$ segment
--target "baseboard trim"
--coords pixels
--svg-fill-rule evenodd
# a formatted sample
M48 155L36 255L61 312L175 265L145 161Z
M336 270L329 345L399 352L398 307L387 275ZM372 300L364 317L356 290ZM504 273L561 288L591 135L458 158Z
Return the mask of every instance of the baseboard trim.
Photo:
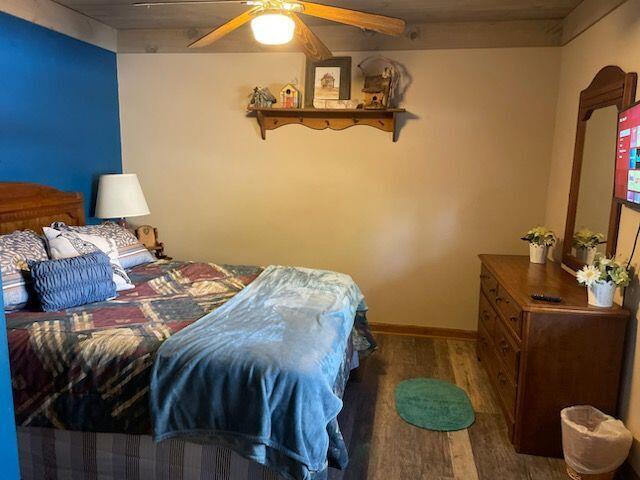
M466 330L431 327L420 326L416 325L405 325L382 323L377 323L371 322L370 326L373 332L400 335L404 335L441 338L450 338L462 340L475 341L477 337L477 332Z

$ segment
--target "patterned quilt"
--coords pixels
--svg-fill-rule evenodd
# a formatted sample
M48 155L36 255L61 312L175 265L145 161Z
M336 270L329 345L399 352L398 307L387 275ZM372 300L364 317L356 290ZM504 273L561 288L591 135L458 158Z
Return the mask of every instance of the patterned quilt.
M7 315L7 321L14 399L18 424L72 430L125 433L150 433L148 398L151 369L156 351L164 340L224 303L257 277L262 270L257 267L239 267L199 263L159 261L132 269L129 276L137 288L123 292L114 300L87 305L56 313L21 311Z
M130 269L129 275L136 288L122 293L114 300L87 305L55 313L20 311L7 315L7 324L16 419L19 425L44 427L80 431L139 434L150 434L149 396L150 374L157 349L167 338L223 304L255 279L263 270L259 267L236 266L174 261L159 261ZM368 332L363 331L364 335L353 335L354 345L359 351L374 346L367 340ZM365 324L359 321L359 328L366 328Z

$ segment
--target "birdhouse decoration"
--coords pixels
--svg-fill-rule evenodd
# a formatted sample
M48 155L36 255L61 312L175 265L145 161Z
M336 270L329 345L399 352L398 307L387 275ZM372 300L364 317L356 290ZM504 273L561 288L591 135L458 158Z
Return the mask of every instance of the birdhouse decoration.
M364 109L385 109L389 106L389 101L391 82L391 78L383 75L365 76L365 84L362 91L364 94Z
M395 61L380 55L374 55L363 60L358 66L364 78L364 109L386 109L396 107L404 99L405 93L411 82L411 77L404 66Z
M280 92L281 108L299 108L301 95L300 96L300 92L293 83L289 83L284 86Z
M271 108L274 103L276 103L276 99L274 95L270 92L268 88L264 87L255 87L250 97L249 108Z

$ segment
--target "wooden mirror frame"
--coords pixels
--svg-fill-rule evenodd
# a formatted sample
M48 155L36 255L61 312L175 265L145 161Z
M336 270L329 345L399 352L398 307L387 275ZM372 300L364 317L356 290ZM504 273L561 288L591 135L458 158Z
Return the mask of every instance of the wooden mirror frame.
M575 227L578 199L585 142L588 121L595 110L611 106L616 106L619 112L631 105L635 100L637 80L637 73L627 73L617 66L606 66L598 72L589 86L580 93L580 98L571 182L564 237L562 260L563 264L576 271L585 266L572 253L572 244ZM610 256L615 254L621 210L621 203L614 199L614 185L611 184L611 208L607 235L606 254ZM612 152L612 168L615 169L615 152Z

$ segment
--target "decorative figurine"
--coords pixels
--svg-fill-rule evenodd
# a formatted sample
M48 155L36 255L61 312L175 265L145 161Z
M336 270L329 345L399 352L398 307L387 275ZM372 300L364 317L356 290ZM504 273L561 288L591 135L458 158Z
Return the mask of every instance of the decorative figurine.
M297 88L293 83L289 83L283 87L280 92L281 108L299 108L301 95L299 90Z
M388 107L390 95L391 79L390 75L386 76L384 75L369 76L365 78L365 82L364 89L361 91L365 94L364 103L364 109L385 109Z
M139 241L152 253L159 259L171 259L171 257L166 256L164 253L164 244L158 240L158 233L157 228L147 225L142 225L135 229L135 234Z
M365 95L364 109L384 109L398 107L400 103L404 100L405 94L412 82L411 76L404 66L398 62L379 55L374 55L363 60L358 66L365 80L365 85L363 91Z
M273 104L275 104L277 100L267 87L262 87L256 86L250 96L249 108L271 108Z

